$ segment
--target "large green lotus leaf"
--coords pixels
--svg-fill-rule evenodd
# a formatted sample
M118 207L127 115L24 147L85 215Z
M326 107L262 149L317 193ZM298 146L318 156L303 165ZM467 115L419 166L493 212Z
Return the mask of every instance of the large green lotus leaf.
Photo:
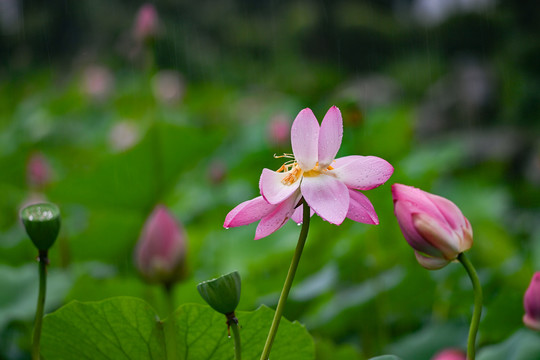
M379 356L372 358L368 359L370 360L401 360L400 358L394 355L381 355L383 356Z
M90 303L72 302L55 312L45 317L42 336L42 355L47 359L148 359L166 359L162 325L156 318L155 311L145 301L126 297Z
M85 274L77 278L65 299L65 303L75 300L83 302L94 301L98 301L107 298L122 296L136 297L146 301L152 306L161 317L165 317L169 315L170 311L163 287L158 284L147 284L143 282L139 276L120 275L113 273L104 276L94 276L90 274ZM191 278L176 284L174 288L174 296L175 304L194 303L204 304L204 301L199 294L196 288L199 281Z
M233 359L233 341L227 335L225 317L207 306L195 304L185 304L178 308L172 318L160 321L154 310L143 300L129 297L117 297L98 302L72 302L55 312L45 317L42 338L42 354L44 358L57 360L68 359L152 359L211 360ZM311 337L302 325L282 319L280 327L272 351L272 357L284 360L314 359L314 346ZM243 359L259 359L274 312L265 306L251 312L238 312L237 316L241 327L242 349Z

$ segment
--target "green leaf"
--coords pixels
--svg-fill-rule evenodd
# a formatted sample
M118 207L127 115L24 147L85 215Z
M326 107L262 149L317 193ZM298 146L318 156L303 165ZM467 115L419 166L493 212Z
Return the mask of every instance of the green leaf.
M140 299L128 297L117 297L98 302L72 302L55 312L45 317L42 338L42 354L44 358L57 360L78 358L83 359L166 359L167 355L176 354L175 358L185 360L216 360L233 358L233 342L227 335L227 328L224 317L207 306L195 304L186 304L179 307L170 319L160 321L154 310L146 303ZM272 357L285 360L306 360L314 358L314 347L313 342L307 331L302 325L282 319L272 352ZM274 312L265 306L251 312L236 312L241 327L242 349L243 359L259 359Z
M402 359L394 355L381 355L383 356L379 356L372 358L368 359L370 360L400 360Z
M165 359L165 347L162 326L156 318L155 311L145 302L135 298L124 297L97 302L84 303L80 302L72 302L44 318L42 341L42 355L48 359L125 359Z

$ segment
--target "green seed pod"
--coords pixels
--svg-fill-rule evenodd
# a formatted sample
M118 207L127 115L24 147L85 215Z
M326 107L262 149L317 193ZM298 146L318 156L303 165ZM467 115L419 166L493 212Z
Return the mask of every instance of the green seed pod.
M215 310L226 315L234 312L240 300L241 286L241 281L239 272L235 271L214 279L205 281L197 285L197 289L204 300Z
M26 232L39 251L47 251L54 243L58 235L60 228L60 212L57 206L51 203L40 203L27 206L21 210L20 217L24 225Z

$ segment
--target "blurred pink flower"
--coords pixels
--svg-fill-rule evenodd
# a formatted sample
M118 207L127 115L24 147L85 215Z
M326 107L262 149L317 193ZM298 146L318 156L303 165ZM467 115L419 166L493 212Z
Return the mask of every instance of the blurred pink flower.
M473 236L471 224L454 203L442 197L434 195L413 187L400 184L392 184L392 191L395 214L402 232L409 245L414 249L417 260L424 267L431 270L439 269L445 266L451 261L455 260L459 254L469 249L473 243Z
M181 279L184 271L186 251L186 236L184 231L180 224L174 219L165 206L159 204L150 215L145 224L138 242L135 253L135 260L137 268L146 280L153 283L171 284Z
M462 350L456 349L445 349L435 355L432 359L433 360L467 360L466 358L466 354Z
M82 84L83 92L89 96L93 99L99 101L105 100L109 96L112 91L114 84L114 80L113 76L111 72L108 68L102 66L96 65L92 65L85 68L83 74Z
M170 105L176 104L183 98L185 85L181 75L177 71L169 70L161 70L152 79L152 88L154 96L159 102Z
M153 4L147 3L142 5L138 12L136 16L135 23L133 31L133 35L136 40L141 42L145 42L152 39L157 35L159 26L159 20L157 12Z
M211 183L214 184L219 184L223 182L227 175L227 168L225 163L219 160L213 160L209 166L207 171L208 177Z
M269 141L273 144L280 146L284 146L288 143L289 139L290 131L290 125L285 115L277 115L271 118L268 128Z
M49 184L51 180L52 176L51 168L49 163L43 154L36 152L31 155L27 164L26 172L27 174L27 181L30 187L37 188L42 188Z
M524 301L525 315L523 316L523 320L526 326L533 330L540 331L540 271L534 274L530 284L524 295Z
M109 133L109 143L111 147L114 151L123 151L128 149L135 145L139 141L140 137L140 131L136 124L131 121L122 121L115 124L111 129Z
M351 156L335 159L341 143L343 129L340 110L334 106L329 109L320 127L317 120L310 109L304 109L298 114L291 128L291 140L294 155L284 155L283 157L292 158L277 171L264 169L260 178L259 186L262 196L242 203L233 209L227 216L224 224L225 228L245 225L261 219L257 228L255 239L259 239L276 231L290 218L297 222L301 222L302 210L298 203L303 198L311 208L312 214L316 213L326 221L338 225L347 217L355 221L371 224L378 224L378 218L372 205L366 196L355 190L368 190L379 186L386 182L393 172L393 167L383 159L372 156Z

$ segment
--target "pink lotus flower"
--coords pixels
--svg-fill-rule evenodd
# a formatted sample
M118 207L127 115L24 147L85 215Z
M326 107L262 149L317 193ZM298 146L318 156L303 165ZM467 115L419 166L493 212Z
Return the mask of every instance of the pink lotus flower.
M433 360L467 360L466 355L462 350L456 349L446 349L436 354L432 359Z
M136 40L143 42L147 41L151 39L157 35L159 25L159 21L157 12L154 6L149 3L145 3L139 10L137 14L133 31L134 36Z
M176 221L169 212L166 207L162 205L158 205L154 210L147 220L143 228L135 253L135 261L138 269L145 279L151 282L167 284L171 284L179 280L183 274L186 252L186 237L183 229Z
M306 108L298 114L291 128L291 140L294 155L283 155L291 159L276 171L264 169L260 178L259 186L262 196L242 203L233 209L227 216L224 224L226 228L244 225L261 220L257 228L255 239L259 239L268 235L279 229L290 218L297 222L301 222L302 212L299 202L303 198L314 212L328 222L338 225L347 217L355 221L370 224L378 224L378 218L372 205L366 196L355 190L368 190L379 186L386 182L393 172L393 167L385 160L372 156L351 156L335 159L341 143L343 130L341 114L338 108L334 106L329 109L320 126L312 111Z
M525 293L524 298L525 315L523 316L523 320L526 326L534 330L540 331L540 271L535 273L528 288Z
M424 267L431 270L439 269L445 266L451 261L455 260L459 254L469 249L473 244L472 228L468 220L454 203L442 197L434 195L413 187L400 184L392 184L392 191L395 214L404 237L414 250L418 262Z

